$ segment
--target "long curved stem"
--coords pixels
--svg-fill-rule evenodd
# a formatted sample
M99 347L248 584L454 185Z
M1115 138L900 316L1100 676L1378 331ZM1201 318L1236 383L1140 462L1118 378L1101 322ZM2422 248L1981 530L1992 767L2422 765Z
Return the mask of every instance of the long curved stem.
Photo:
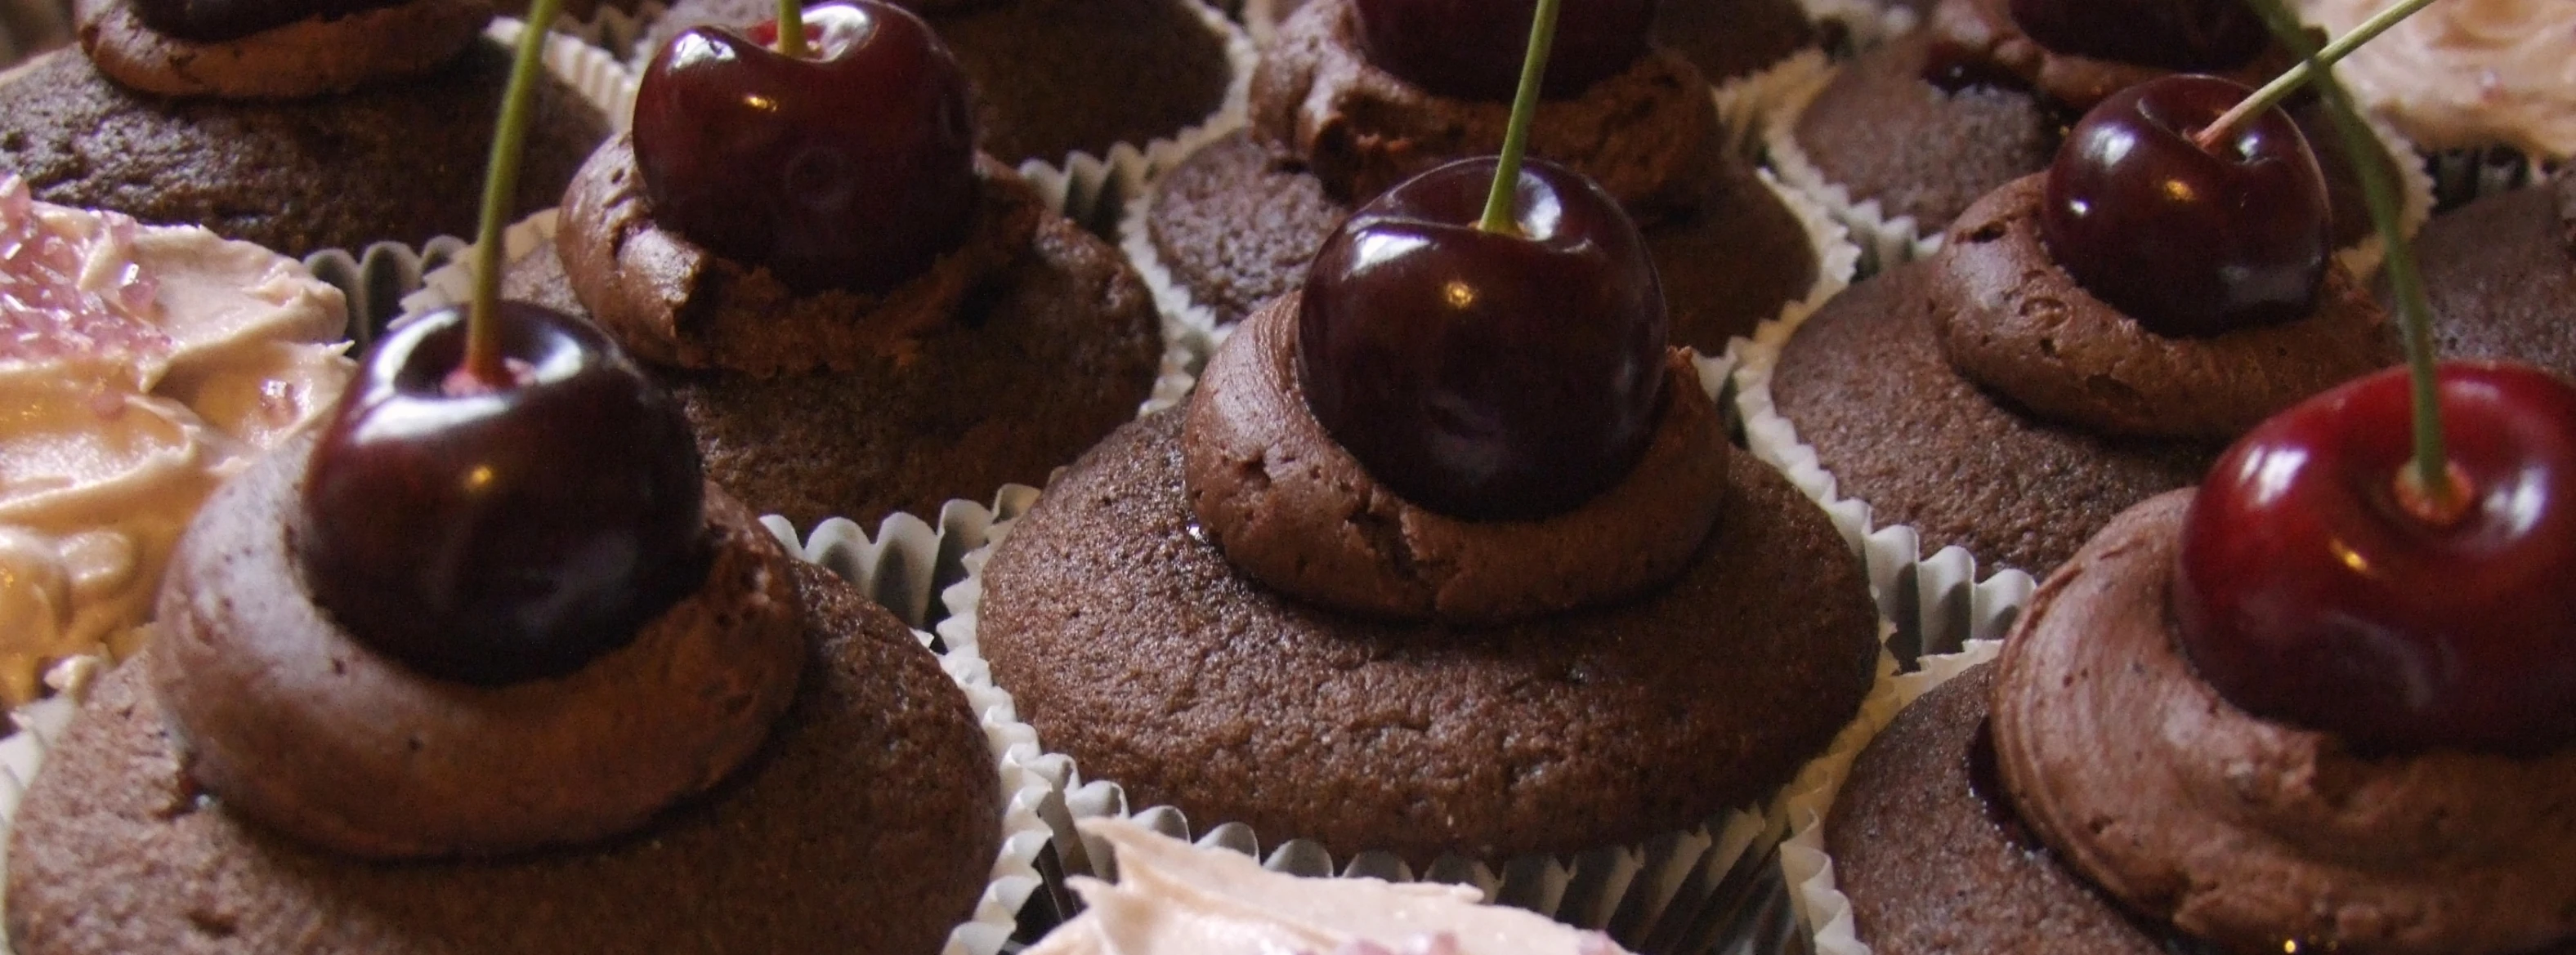
M2467 496L2450 467L2438 396L2431 313L2415 257L2402 225L2399 192L2389 168L2382 160L2386 152L2360 117L2345 89L2333 77L2295 16L2278 0L2255 0L2252 4L2282 43L2307 58L2300 69L2318 89L2362 186L2367 207L2384 250L2384 265L2393 295L2412 382L2414 453L2409 477L2400 480L2410 493L2420 497L2421 516L2438 519L2446 514L2454 516ZM2406 0L2371 20L2392 23L2424 5L2425 0Z
M2222 115L2195 137L2201 147L2209 149L2254 116L2275 105L2308 83L2312 76L2323 74L2336 62L2427 5L2434 0L2402 0L2382 10L2320 50L2306 51L2304 33L2299 43L2290 44L2293 51L2308 52L2308 56Z
M506 89L488 162L475 248L474 281L469 308L467 342L461 373L495 388L510 381L498 332L499 281L503 263L502 230L515 198L534 95L543 66L542 55L562 0L534 0L520 35L510 79Z
M1514 209L1518 180L1550 52L1561 0L1539 0L1537 5L1506 135L1479 228L1490 232L1517 233Z

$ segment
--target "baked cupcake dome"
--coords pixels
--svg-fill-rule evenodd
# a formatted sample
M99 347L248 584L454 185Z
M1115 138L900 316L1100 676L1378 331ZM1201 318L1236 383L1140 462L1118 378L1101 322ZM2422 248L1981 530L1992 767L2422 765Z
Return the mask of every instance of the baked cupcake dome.
M476 39L434 71L411 80L381 80L341 94L289 99L174 98L136 91L99 72L78 48L47 54L0 83L0 167L24 175L45 201L117 209L154 224L197 224L296 256L328 248L357 249L379 240L418 245L438 236L471 234L481 173L491 142L491 121L509 70L509 54L493 41ZM582 160L609 133L609 119L568 85L549 76L539 89L526 167L514 205L522 215L551 205Z
M2533 363L2566 375L2576 375L2576 327L2567 320L2576 305L2576 176L2564 173L2520 189L2489 195L2430 220L2415 245L2441 351L2445 357L2507 359ZM2392 301L2387 281L2377 283L2382 302Z

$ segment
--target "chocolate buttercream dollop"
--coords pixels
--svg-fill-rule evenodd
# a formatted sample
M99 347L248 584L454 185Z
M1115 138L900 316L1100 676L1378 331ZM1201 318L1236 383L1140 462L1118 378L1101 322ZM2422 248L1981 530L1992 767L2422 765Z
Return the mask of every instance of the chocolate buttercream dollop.
M1202 528L1232 563L1266 584L1311 602L1369 616L1495 625L1636 596L1671 580L1696 557L1723 510L1728 447L1715 405L1700 388L1687 352L1672 351L1661 415L1637 465L1618 483L1571 511L1532 520L1471 521L1437 513L1405 500L1373 479L1359 461L1332 439L1308 408L1293 369L1300 295L1292 292L1258 311L1210 361L1189 407L1182 443L1188 501Z
M1993 702L1992 728L1999 769L2022 820L2069 865L2130 907L2232 951L2351 951L2403 955L2508 955L2576 941L2576 749L2522 758L2444 751L2394 756L2357 754L2331 734L2266 721L2239 710L2193 674L2176 643L2170 585L2184 515L2194 492L2184 489L2151 499L2117 518L2041 588L2004 646Z
M1930 38L1932 69L1962 69L1971 76L2007 78L2031 89L2050 102L2080 114L2119 89L2176 72L2170 69L2053 50L2034 38L2013 19L2009 0L1938 0L1925 27ZM2296 61L2274 43L2244 63L2206 72L2256 88Z
M2052 259L2039 230L2046 178L2043 172L2010 182L1967 208L1952 226L1927 284L1933 323L1945 356L1961 375L2043 417L2113 435L2228 441L2293 403L2357 376L2395 364L2402 356L2394 326L2363 285L2338 265L2330 265L2315 307L2305 318L2202 338L2165 336L2148 330L2091 294Z
M1440 98L1370 63L1364 54L1355 0L1315 0L1283 22L1252 77L1249 104L1252 135L1304 163L1335 198L1356 205L1411 176L1452 160L1500 150L1512 104ZM1695 208L1711 163L1722 161L1718 121L1706 80L1686 58L1663 47L1652 47L1626 71L1598 82L1577 96L1540 102L1528 150L1592 177L1645 225Z
M491 855L590 841L630 831L681 800L709 790L756 752L795 695L806 653L790 559L750 511L710 483L704 505L713 564L703 585L642 628L632 642L561 678L484 687L434 679L371 651L317 605L294 559L286 530L315 441L309 432L216 493L185 536L159 592L159 635L148 657L153 690L182 747L190 777L234 810L308 843L357 857L403 858Z
M103 74L127 87L163 96L244 99L294 99L341 93L365 84L420 75L449 62L478 38L495 13L491 0L402 0L386 3L327 3L300 17L278 21L280 7L256 10L253 30L180 28L189 35L165 31L149 20L170 18L167 12L148 14L139 0L76 0L77 35L83 50ZM190 5L161 3L155 7L187 10Z
M986 154L977 157L980 202L964 244L937 259L928 271L880 295L840 290L800 294L765 268L718 254L655 220L629 137L622 133L601 147L577 173L566 194L556 245L570 287L593 318L630 352L650 363L696 369L721 369L762 376L818 370L850 371L884 358L904 360L918 352L919 337L953 320L964 300L1028 253L1045 211L1041 198L1016 174Z

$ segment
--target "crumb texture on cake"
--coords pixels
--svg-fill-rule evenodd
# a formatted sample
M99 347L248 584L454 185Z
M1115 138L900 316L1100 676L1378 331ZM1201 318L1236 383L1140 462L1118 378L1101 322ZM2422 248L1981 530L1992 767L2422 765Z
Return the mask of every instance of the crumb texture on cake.
M374 85L338 96L286 101L171 100L127 90L100 73L76 51L56 51L0 84L0 169L21 173L44 201L122 211L151 224L196 224L297 257L326 248L358 249L377 240L420 245L439 235L472 236L497 105L509 74L510 54L495 42L482 39L446 66L415 81ZM607 119L575 90L549 75L539 83L513 217L555 206L576 169L609 132Z

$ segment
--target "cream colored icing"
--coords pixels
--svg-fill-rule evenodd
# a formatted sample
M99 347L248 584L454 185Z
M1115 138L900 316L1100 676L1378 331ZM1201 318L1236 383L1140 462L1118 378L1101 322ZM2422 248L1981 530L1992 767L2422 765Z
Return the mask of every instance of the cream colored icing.
M1027 955L1516 955L1621 955L1605 936L1569 927L1525 910L1480 904L1481 893L1471 887L1432 883L1391 883L1375 879L1303 878L1265 870L1250 857L1224 849L1201 849L1122 819L1090 819L1079 825L1115 848L1119 880L1114 884L1078 876L1070 882L1089 908L1042 939Z
M164 561L204 496L258 454L315 419L338 397L354 369L339 338L346 324L344 296L291 259L193 227L143 227L127 216L35 203L21 180L0 180L0 698L18 704L39 693L38 673L55 659L103 649L120 656L140 640Z
M2365 102L2386 115L2419 144L2434 150L2507 144L2537 158L2565 159L2576 155L2576 3L2569 0L2443 0L2416 13L2346 59L2338 69ZM2354 27L2386 5L2390 0L2305 0L2308 18L2339 34Z

